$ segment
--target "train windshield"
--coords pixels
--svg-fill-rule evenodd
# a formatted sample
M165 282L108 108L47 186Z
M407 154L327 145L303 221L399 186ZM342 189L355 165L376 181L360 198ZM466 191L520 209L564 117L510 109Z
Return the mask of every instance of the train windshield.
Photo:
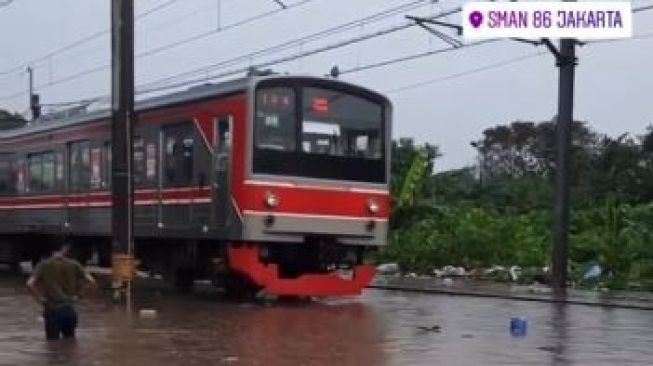
M354 94L332 89L317 87L282 87L261 88L257 91L253 163L254 173L295 176L379 183L386 182L386 173L384 142L384 114L382 101L376 101Z

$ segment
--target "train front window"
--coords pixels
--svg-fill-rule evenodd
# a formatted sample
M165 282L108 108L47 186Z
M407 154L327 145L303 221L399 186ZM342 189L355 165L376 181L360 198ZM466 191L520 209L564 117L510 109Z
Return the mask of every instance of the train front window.
M289 151L295 150L296 142L294 136L296 127L295 96L293 89L284 87L278 88L269 88L257 94L257 103L258 109L256 115L257 126L256 131L256 146L260 149L268 150Z
M363 158L377 160L382 158L381 138L382 134L382 113L380 105L356 96L319 88L305 88L303 92L302 115L302 152L309 154L324 154L336 156Z
M382 101L369 99L354 93L333 89L313 87L273 87L260 87L256 94L256 105L254 133L253 173L380 183L386 182L386 168L384 156L384 118Z

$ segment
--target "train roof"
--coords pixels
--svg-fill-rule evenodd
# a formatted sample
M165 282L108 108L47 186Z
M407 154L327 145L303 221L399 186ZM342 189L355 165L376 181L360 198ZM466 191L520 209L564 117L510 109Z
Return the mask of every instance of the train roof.
M293 78L335 83L349 86L383 98L389 104L388 99L376 92L360 86L335 79L329 79L311 76L273 74L264 76L252 75L215 84L203 84L191 87L185 90L141 100L135 102L135 110L139 112L160 108L206 99L223 95L235 94L246 91L250 85L256 81L279 78ZM25 135L58 129L110 118L112 112L105 104L105 108L93 111L89 111L86 107L78 107L43 116L20 127L0 131L0 139L8 139Z
M143 111L180 104L187 102L209 98L221 95L238 93L246 90L251 78L245 77L217 84L204 84L192 87L185 90L146 99L135 102L135 111ZM51 114L45 115L35 120L29 121L26 125L17 128L0 131L0 138L4 139L66 127L109 118L111 114L110 108L105 108L94 111L89 111L85 107L81 108L74 108Z

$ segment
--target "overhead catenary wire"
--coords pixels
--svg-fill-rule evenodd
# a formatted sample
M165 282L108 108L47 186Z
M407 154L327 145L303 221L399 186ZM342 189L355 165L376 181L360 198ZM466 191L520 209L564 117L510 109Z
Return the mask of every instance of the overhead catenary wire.
M78 47L108 34L110 34L110 29L107 28L88 35L61 47L55 49L43 55L30 60L19 65L2 71L0 71L0 76L11 74L18 72L23 72L29 66L49 59L53 57L67 52ZM166 8L179 1L180 0L169 0L152 8L136 16L135 19L139 20Z
M481 72L503 67L529 59L538 57L548 54L544 51L539 51L513 58L456 73L451 74L383 91L386 93L398 93L407 90L462 77ZM354 73L392 65L417 59L460 50L471 47L479 46L491 42L499 41L499 39L493 39L464 45L461 47L449 47L411 55L375 63L345 70L342 71L345 73ZM90 103L95 101L108 100L106 95L90 99L86 99L75 102L68 102L67 105L72 104ZM653 38L653 32L633 36L630 40L637 40ZM229 71L224 73L223 76L232 76L247 71L247 67L242 69ZM171 88L166 86L165 88L141 91L139 94L161 91ZM609 40L605 42L615 42L624 40Z
M400 93L404 91L421 87L462 77L493 69L501 68L506 66L547 55L547 52L543 51L539 51L497 62L460 72L425 80L420 82L414 83L391 89L385 90L384 92L389 94Z
M201 33L179 40L148 50L135 54L136 59L148 57L179 46L194 42L212 35L245 25L276 14L285 11L305 5L316 0L301 0L288 5L284 8L278 8L255 15L218 28L215 28L205 32Z
M137 89L138 93L150 93L168 90L218 79L239 74L246 72L252 68L257 69L268 67L284 63L330 51L389 34L401 30L405 29L405 26L394 26L370 34L366 34L362 36L352 38L325 46L305 51L268 61L258 63L254 65L239 68L203 77L176 82L161 86L154 86Z
M438 50L430 51L377 63L363 66L353 69L343 71L342 73L346 73L357 72L407 61L440 53L453 51L447 48ZM171 85L163 86L156 88L140 90L139 93L145 93L161 91L172 88L184 86L199 82L206 81L242 73L250 68L240 68L242 69L233 70L200 79L190 80ZM294 55L256 65L254 67L265 67L280 63L294 60L298 58L310 56L320 52L320 50L313 50L311 51ZM653 4L632 9L634 13L653 9ZM639 35L635 35L632 39L638 39L649 38L652 34L643 34ZM22 93L11 94L10 97L14 97L24 94ZM333 45L324 51L337 48L338 47ZM138 87L150 86L154 83L149 83ZM453 12L460 12L459 8ZM348 42L340 47L350 44ZM610 40L613 41L620 41L618 40ZM472 44L467 46L474 46ZM466 47L464 46L457 49ZM158 81L153 82L157 83Z
M411 22L402 26L395 27L380 31L373 34L350 39L346 41L294 55L289 56L276 60L260 63L252 66L258 68L271 66L277 64L295 60L301 57L311 56L315 54L346 46L355 43L380 36L415 25L416 24ZM212 80L233 75L247 71L249 67L239 69L225 72L218 74L171 84L167 86L152 87L153 84L164 82L188 74L184 73L166 78L147 84L142 92L146 93L159 91ZM417 58L429 56L436 53L447 52L442 50L434 50L373 64L355 68L355 71L361 71L394 63L406 61ZM195 73L205 73L209 71L214 67L222 67L227 66L231 63L237 61L250 58L256 56L257 52L245 55L210 66L198 69L192 71ZM461 8L457 8L452 10L443 12L435 16L430 17L431 20L461 12ZM649 5L632 9L634 13L652 9L653 5ZM481 41L470 45L482 44L496 41L496 38L491 40ZM352 71L350 70L342 70L341 75Z
M382 61L349 69L341 70L339 74L344 74L363 71L376 68L390 65L402 62L410 61L416 59L457 50L463 48L475 47L489 43L500 41L499 39L488 39L490 40L485 40L467 44L463 44L459 46L452 46L434 50L427 51Z
M241 61L247 61L253 58L271 54L295 47L320 39L350 30L374 22L408 11L427 4L432 0L419 0L404 4L361 18L342 24L305 36L288 41L269 47L205 66L156 80L157 83L178 79L184 77L189 77L198 74L203 74L214 69L232 65Z
M259 14L231 24L215 30L192 37L193 39L185 39L183 43L181 41L165 45L158 48L146 51L136 55L136 58L146 57L204 37L210 34L223 31L241 26L272 15L282 11L287 10L316 0L302 0L289 5L284 9L278 9ZM37 85L37 89L53 86L68 82L87 75L102 71L110 68L110 64L107 63L102 65L93 67L49 82L45 84ZM36 62L47 59L55 52L60 51L65 51L80 44L103 35L109 31L101 31L93 34L87 37L65 47L54 51L31 62ZM27 92L23 91L6 95L0 96L0 101L11 99L27 94ZM18 67L12 70L8 70L5 74L8 74L18 69ZM180 0L171 0L163 5L178 1ZM160 10L162 6L155 10ZM0 76L3 76L2 72L0 72ZM21 66L27 67L27 64ZM149 11L150 14L154 11Z
M282 51L302 43L312 41L366 24L384 19L390 16L414 9L430 2L430 0L417 0L352 21L306 36L277 45L243 55L204 67L153 81L141 86L141 88L152 88L157 85L157 89L165 90L169 88L158 84L175 80L184 76L191 76L197 74L206 74L209 70L222 69L246 60L272 53ZM415 25L410 22L405 22L398 26L392 27L379 32L364 35L334 45L330 45L322 49L314 50L283 58L283 61L259 64L255 67L264 67L300 58L338 48L408 28ZM109 68L111 64L105 64L75 73L49 82L43 85L37 85L37 89L54 86L74 80L80 77L95 73ZM456 9L439 13L434 17L441 17L453 14L460 11L460 7ZM0 96L0 100L12 99L27 92L20 92L4 96ZM248 67L244 67L232 72L220 75L220 77L228 76L247 71ZM251 21L252 17L223 28L232 27L245 24ZM197 81L193 80L190 82L201 82L208 79L204 77ZM216 77L209 77L210 80Z

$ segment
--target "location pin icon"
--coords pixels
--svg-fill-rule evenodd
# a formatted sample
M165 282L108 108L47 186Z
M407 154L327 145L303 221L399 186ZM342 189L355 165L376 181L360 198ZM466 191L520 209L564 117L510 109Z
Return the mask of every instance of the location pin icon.
M472 25L474 28L478 28L481 24L483 20L483 16L481 12L479 11L474 11L469 14L469 20Z

